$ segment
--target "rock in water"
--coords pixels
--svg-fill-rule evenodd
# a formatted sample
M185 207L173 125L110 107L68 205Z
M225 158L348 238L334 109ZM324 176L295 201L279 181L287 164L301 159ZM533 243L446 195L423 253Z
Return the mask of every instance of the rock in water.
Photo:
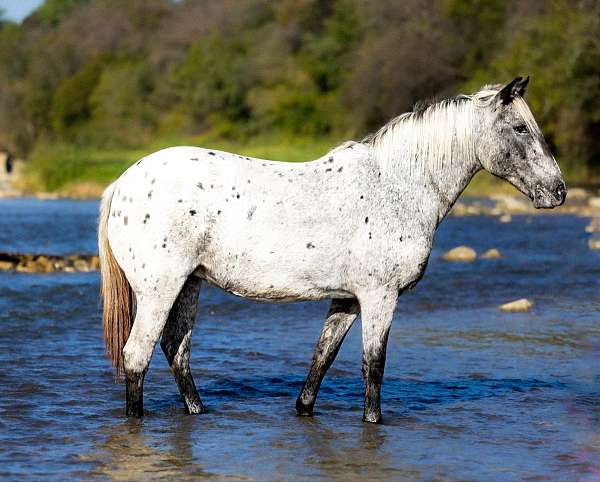
M595 233L600 232L600 219L599 217L595 217L591 219L590 223L586 226L585 231L589 233Z
M568 195L569 200L576 200L574 199L581 200L586 199L589 195L587 191L585 190L586 189L569 187L568 194Z
M447 261L470 262L474 261L477 256L476 252L471 248L467 246L458 246L445 253L441 258Z
M6 271L15 269L15 263L8 261L0 260L0 271Z
M51 273L56 271L63 272L86 272L98 270L100 265L98 256L80 255L58 256L50 255L19 253L8 253L0 252L0 271L14 271L26 273Z
M498 218L501 223L509 223L512 221L512 217L511 214L507 213L505 213Z
M499 310L506 312L524 312L528 311L533 307L533 303L527 299L523 298L523 299L516 300L499 306Z
M82 272L86 272L90 271L90 268L88 263L83 259L77 259L73 261L73 266L77 271Z
M530 211L533 209L529 202L529 200L522 196L515 196L503 194L497 194L490 197L495 200L498 208L504 212L511 213L518 213Z
M497 259L501 257L501 255L500 251L494 248L488 250L481 255L481 258L486 259Z
M592 238L588 239L588 247L591 249L596 250L600 250L600 238L596 237L590 237Z

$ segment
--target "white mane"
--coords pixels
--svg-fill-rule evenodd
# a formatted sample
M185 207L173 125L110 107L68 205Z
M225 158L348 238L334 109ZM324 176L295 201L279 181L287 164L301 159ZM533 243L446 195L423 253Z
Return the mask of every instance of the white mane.
M396 173L407 172L409 177L421 173L437 171L448 167L455 163L470 163L475 161L474 114L475 108L489 105L499 90L500 86L485 86L473 95L462 95L435 103L414 112L405 113L393 119L371 136L362 141L370 148L372 157L378 160L383 170L391 170ZM513 104L532 132L540 132L526 102L521 97L516 97Z

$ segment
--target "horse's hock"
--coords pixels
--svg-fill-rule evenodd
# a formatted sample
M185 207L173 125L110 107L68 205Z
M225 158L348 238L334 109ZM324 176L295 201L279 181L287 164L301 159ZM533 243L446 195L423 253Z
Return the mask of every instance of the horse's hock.
M7 197L19 195L19 191L17 188L17 181L21 178L24 168L24 161L20 159L16 159L7 151L0 151L0 197Z

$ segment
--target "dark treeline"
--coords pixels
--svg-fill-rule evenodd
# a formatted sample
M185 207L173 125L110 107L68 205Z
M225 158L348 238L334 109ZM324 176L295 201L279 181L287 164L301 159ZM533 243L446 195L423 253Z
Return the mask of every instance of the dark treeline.
M519 1L489 0L199 0L195 1L139 0L49 0L20 24L2 21L0 33L0 143L25 157L40 143L86 144L104 148L141 146L156 138L210 131L225 137L243 137L275 131L307 136L338 135L359 137L412 106L420 98L474 91L483 84L509 81L516 75L532 75L528 100L551 145L565 166L585 168L600 162L600 5L594 0Z

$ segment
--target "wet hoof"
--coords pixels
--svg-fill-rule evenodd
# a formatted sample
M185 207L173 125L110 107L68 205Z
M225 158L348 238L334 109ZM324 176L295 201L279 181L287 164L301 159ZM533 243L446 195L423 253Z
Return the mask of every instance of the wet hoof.
M363 416L363 422L376 424L380 424L382 423L382 419L381 414L375 413L365 413Z
M313 409L314 405L305 405L299 398L296 402L296 407L297 415L300 416L312 417L313 415Z
M129 417L142 418L144 415L143 405L138 403L129 404L129 402L126 407L126 416Z
M194 403L187 405L186 403L186 413L190 415L197 415L207 413L207 411L203 404L200 402L196 403Z

